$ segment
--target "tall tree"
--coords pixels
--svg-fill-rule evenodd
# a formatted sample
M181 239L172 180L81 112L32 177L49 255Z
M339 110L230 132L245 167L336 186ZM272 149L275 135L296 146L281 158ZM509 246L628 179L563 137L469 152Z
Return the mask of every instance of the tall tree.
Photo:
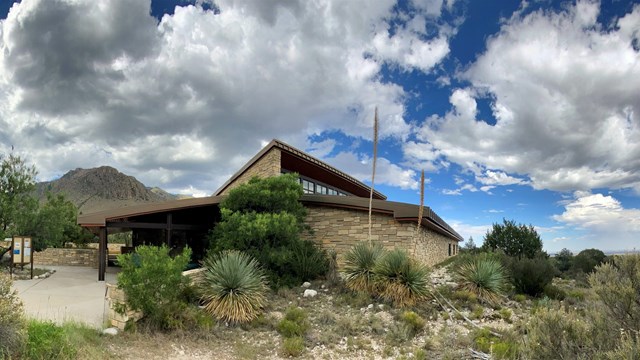
M7 156L0 153L0 238L12 235L19 218L34 209L35 200L32 194L36 183L35 179L37 172L33 165L30 166L19 156L12 153Z
M484 243L481 249L490 251L501 250L507 255L519 258L533 258L542 253L542 240L532 225L516 224L514 220L509 220L503 219L503 224L494 223L491 230L489 230L485 236Z
M472 236L470 236L468 240L464 244L464 248L467 250L472 251L476 249L477 247L474 241Z

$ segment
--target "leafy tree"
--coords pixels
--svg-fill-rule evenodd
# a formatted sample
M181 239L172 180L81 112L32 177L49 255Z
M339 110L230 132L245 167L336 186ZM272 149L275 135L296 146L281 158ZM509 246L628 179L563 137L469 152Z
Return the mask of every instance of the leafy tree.
M293 285L298 282L312 278L324 273L328 267L326 256L311 242L301 240L300 235L305 230L304 219L307 211L299 201L302 191L296 174L286 174L275 177L262 179L257 177L234 189L230 193L221 203L221 220L209 236L213 252L217 253L226 250L240 250L257 260L265 269L272 286ZM315 259L311 265L308 259Z
M28 166L21 157L13 154L7 156L0 154L0 238L11 236L20 217L33 210L37 204L32 194L35 187L35 177L37 172L34 166Z
M464 249L469 251L473 251L477 249L477 246L474 241L472 236L470 236L468 240L464 243L463 247Z
M28 235L33 237L33 245L35 251L40 251L48 247L61 247L67 242L73 242L79 245L83 244L91 240L94 237L86 230L77 225L76 221L77 215L77 209L75 205L65 198L63 194L53 194L48 192L46 203L38 210L29 215L22 216L18 221L18 230L21 234Z
M607 257L601 250L595 249L585 249L576 255L573 262L573 269L577 271L581 271L586 274L592 272L595 268L597 266L604 262Z
M506 255L521 258L533 258L542 252L542 240L532 225L516 224L514 220L509 220L503 219L503 224L494 223L492 229L487 232L482 249L486 251L494 251L498 250L503 251Z
M564 248L554 257L555 261L555 264L557 268L560 272L567 272L571 268L573 261L573 253L568 249Z

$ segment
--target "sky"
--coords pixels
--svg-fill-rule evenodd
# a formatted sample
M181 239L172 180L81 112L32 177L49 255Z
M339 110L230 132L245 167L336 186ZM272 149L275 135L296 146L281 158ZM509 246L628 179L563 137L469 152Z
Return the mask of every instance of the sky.
M640 247L640 4L622 0L585 1L437 0L329 0L213 1L161 0L24 0L20 2L0 1L0 155L14 151L38 168L38 181L57 179L71 169L109 165L145 183L175 193L208 196L274 137L278 138L370 184L374 109L379 108L380 130L375 187L393 200L418 204L420 170L426 171L425 202L466 239L472 237L479 246L489 227L506 219L535 226L548 253L567 248L576 253L587 248L629 251Z

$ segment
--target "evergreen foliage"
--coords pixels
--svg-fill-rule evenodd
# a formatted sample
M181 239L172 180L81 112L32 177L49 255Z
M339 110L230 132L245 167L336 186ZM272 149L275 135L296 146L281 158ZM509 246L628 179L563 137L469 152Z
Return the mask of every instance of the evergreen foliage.
M190 261L191 253L190 248L185 248L182 253L172 258L169 254L169 248L164 245L160 247L150 246L138 246L135 253L124 254L118 255L118 261L122 268L117 278L118 287L122 289L127 297L126 308L142 312L144 317L151 326L163 329L171 329L178 328L183 325L179 319L186 306L186 302L182 297L185 289L188 285L188 279L182 276L182 272Z
M579 253L574 257L572 267L574 271L580 271L586 274L590 273L599 265L605 261L607 257L601 250L595 249L585 249Z
M503 261L505 263L511 277L513 285L517 293L526 294L532 296L537 296L544 293L545 288L551 283L556 273L556 269L549 259L543 256L539 256L535 258L523 258L505 257Z
M455 270L455 274L461 288L474 294L477 298L486 303L491 304L498 304L500 297L505 291L508 280L506 275L506 271L498 259L480 255L470 258L459 265Z
M412 259L404 250L396 249L383 255L376 263L374 267L375 288L380 297L400 307L412 306L427 296L429 283L427 267Z
M211 250L216 254L225 250L238 250L246 253L260 263L264 268L270 284L274 288L282 286L294 286L304 281L313 279L326 273L328 266L328 262L325 252L320 250L315 244L301 239L300 235L306 229L304 222L306 211L299 199L303 192L295 174L284 174L279 176L264 179L256 177L232 190L221 203L221 219L210 235Z
M532 225L516 224L514 220L509 220L503 219L503 224L494 223L491 230L489 230L485 236L484 242L482 249L486 251L501 251L510 256L521 258L533 258L542 252L542 240Z
M559 271L563 273L569 271L572 266L574 257L572 252L564 247L554 258L556 266Z
M37 209L37 202L33 196L32 193L35 188L35 177L37 172L34 166L28 166L25 161L19 156L12 154L8 156L0 154L0 238L11 237L9 236L17 235L15 227L19 219Z
M369 245L368 243L362 242L352 247L344 256L344 273L346 276L346 286L352 290L362 292L375 293L374 272L374 266L384 254L384 249L378 244Z
M25 330L25 325L22 313L22 305L16 293L11 289L12 279L6 274L0 273L0 359L11 358L21 349L24 340Z

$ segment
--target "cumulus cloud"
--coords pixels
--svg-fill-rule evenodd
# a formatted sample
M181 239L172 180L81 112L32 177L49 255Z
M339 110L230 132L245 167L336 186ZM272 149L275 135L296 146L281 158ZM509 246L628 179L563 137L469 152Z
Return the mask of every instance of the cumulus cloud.
M419 186L418 175L413 169L405 168L395 164L383 157L378 157L376 163L376 168L375 185L383 184L400 188L416 190ZM372 159L366 155L358 154L351 152L341 152L334 157L326 158L321 159L361 181L370 183L372 170Z
M584 191L576 191L572 200L563 200L564 212L553 216L553 220L584 230L585 234L582 238L582 249L592 244L601 243L606 240L608 249L630 250L630 244L637 244L637 235L640 230L640 209L634 208L625 208L620 201L610 195L606 195Z
M598 23L599 2L578 1L576 5L567 7L562 11L521 11L506 20L499 32L487 40L486 50L460 74L460 78L469 82L469 87L454 90L450 97L452 108L446 115L430 117L418 132L419 143L428 152L437 153L480 176L476 179L484 185L530 184L533 188L567 191L601 188L633 188L640 192L640 82L631 80L640 78L640 54L637 47L640 35L640 5L634 6L632 11L614 21L612 25ZM479 117L477 101L490 101L495 121Z
M158 21L150 15L150 1L25 0L13 6L6 19L0 20L0 138L4 147L10 144L27 153L39 169L43 181L71 168L111 165L148 183L179 191L211 192L273 137L303 148L309 136L335 130L356 138L370 139L374 106L380 107L381 136L405 140L412 130L405 117L405 93L401 85L381 81L381 70L384 64L427 73L447 56L450 32L438 23L438 16L448 6L441 1L416 2L407 13L398 13L395 0L367 1L300 1L252 2L228 0L216 1L216 12L196 6L180 6ZM416 175L380 158L381 182L413 189ZM326 155L331 143L316 147L319 155ZM359 159L352 157L350 166L359 167Z

